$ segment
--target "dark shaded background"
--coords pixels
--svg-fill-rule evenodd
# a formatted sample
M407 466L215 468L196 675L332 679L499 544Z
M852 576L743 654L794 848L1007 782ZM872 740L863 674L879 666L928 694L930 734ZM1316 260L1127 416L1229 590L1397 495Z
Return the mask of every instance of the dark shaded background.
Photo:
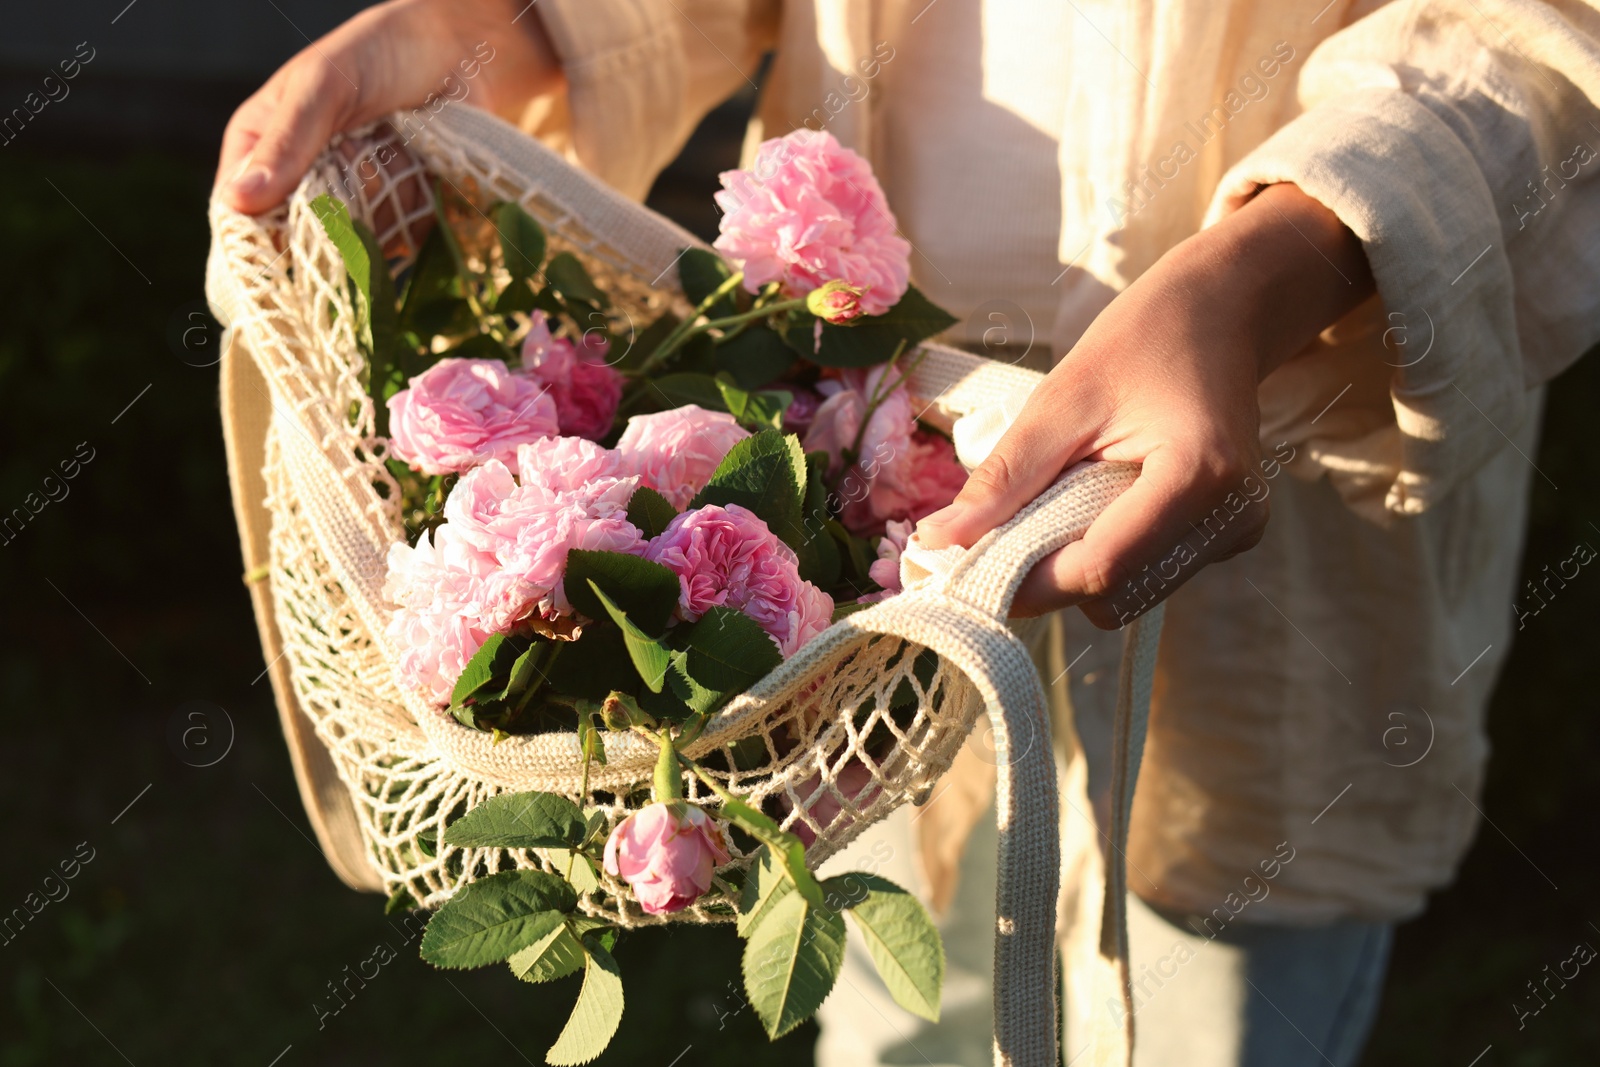
M49 104L0 154L0 515L17 505L77 450L94 458L18 536L0 542L0 693L4 693L0 809L16 834L0 867L0 918L75 854L94 857L27 926L0 935L0 1064L308 1064L541 1060L577 990L525 987L498 969L446 975L422 965L377 898L348 892L329 871L309 833L278 729L240 570L224 468L208 334L181 332L202 323L205 211L214 149L227 114L277 63L360 4L250 0L237 4L115 0L32 9L0 39L0 116L86 38L97 53L62 102ZM1587 969L1520 1030L1511 1004L1583 941L1600 948L1595 837L1598 577L1586 570L1529 624L1498 687L1490 722L1495 751L1483 806L1489 817L1455 887L1437 896L1427 916L1404 927L1368 1064L1549 1065L1600 1061L1600 976ZM603 1064L808 1064L812 1029L769 1047L748 1012L719 1023L737 985L737 940L722 930L627 934L617 952L626 970L627 1021ZM1560 489L1535 478L1528 575L1568 557L1579 540L1600 547L1600 440L1593 432L1600 362L1591 358L1555 383L1537 464ZM702 232L715 224L708 196L717 170L733 162L742 120L738 103L715 114L657 189L652 202ZM400 955L319 1030L316 1003L383 940Z

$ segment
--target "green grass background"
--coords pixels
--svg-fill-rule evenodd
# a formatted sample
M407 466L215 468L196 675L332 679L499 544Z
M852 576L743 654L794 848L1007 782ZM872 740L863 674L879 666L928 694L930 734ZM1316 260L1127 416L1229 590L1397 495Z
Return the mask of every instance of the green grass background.
M96 451L62 502L50 504L0 555L0 807L9 833L0 867L0 914L19 904L82 841L96 852L60 900L0 949L0 1065L284 1064L538 1062L564 1020L576 983L533 989L497 970L445 975L424 966L373 897L353 894L335 880L309 836L275 718L240 570L223 463L214 368L188 366L168 337L201 305L208 164L189 155L28 152L11 146L0 158L0 512L17 504L84 440ZM1584 972L1520 1032L1510 1004L1582 939L1600 948L1595 852L1598 574L1586 568L1518 640L1490 716L1495 750L1484 806L1500 832L1484 827L1456 885L1402 931L1369 1065L1467 1064L1491 1045L1480 1066L1583 1064L1600 1060L1600 973ZM735 1002L738 942L729 932L688 929L627 934L618 947L629 997L625 1024L603 1065L808 1064L814 1029L769 1046L749 1012L719 1019ZM1600 436L1593 432L1600 362L1592 359L1555 383L1538 464L1561 489L1535 478L1528 571L1567 557L1576 541L1600 542ZM168 734L191 700L224 708L236 734L228 757L205 769L180 762ZM400 955L321 1027L313 1004L384 940ZM657 202L703 212L703 174L678 174ZM213 712L218 744L227 728Z

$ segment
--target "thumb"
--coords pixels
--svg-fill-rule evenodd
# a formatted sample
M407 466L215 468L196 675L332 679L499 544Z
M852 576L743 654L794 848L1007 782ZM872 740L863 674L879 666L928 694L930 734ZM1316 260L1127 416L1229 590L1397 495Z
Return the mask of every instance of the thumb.
M1052 401L1048 381L1037 389L1019 416L984 461L971 474L953 503L919 521L916 536L927 548L938 549L953 545L969 547L984 535L1007 521L1048 487L1068 464L1077 459L1088 438L1086 433L1071 434L1070 426L1081 421L1065 417Z
M358 94L354 85L329 61L313 53L304 53L283 70L279 84L267 86L238 112L225 135L225 158L230 145L250 145L249 153L231 174L226 173L218 195L238 211L255 214L268 210L285 200L353 106Z

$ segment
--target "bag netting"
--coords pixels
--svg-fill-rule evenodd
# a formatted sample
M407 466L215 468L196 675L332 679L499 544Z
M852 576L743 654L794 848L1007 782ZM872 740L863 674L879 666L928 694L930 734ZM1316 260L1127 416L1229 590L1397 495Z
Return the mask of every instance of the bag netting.
M511 867L559 868L541 851L455 848L442 843L444 825L493 794L532 789L558 793L621 816L629 796L648 786L657 758L654 744L631 734L606 735L606 764L591 766L585 795L577 736L561 732L493 739L458 723L396 683L383 588L387 547L406 536L398 486L385 468L342 260L310 205L316 194L332 190L372 227L397 271L408 265L433 218L435 181L468 205L453 220L470 255L495 246L487 208L498 200L515 200L544 225L553 252L576 254L610 298L624 330L641 329L668 308L689 311L677 287L676 259L696 239L666 220L620 197L491 116L455 107L400 145L388 125L340 139L322 155L285 207L253 219L215 203L207 292L230 337L223 368L225 428L252 592L302 792L330 860L348 882L437 905L468 880ZM1135 476L1135 468L1102 463L1078 472L934 578L840 621L720 712L686 751L752 805L816 835L807 855L817 865L902 803L924 799L986 709L994 716L1001 840L996 999L1015 1063L1054 1056L1054 934L1059 859L1054 772L1043 695L1031 659L1005 622L1011 595L1033 561L1073 539ZM945 422L985 404L1015 403L1039 375L933 345L909 384L929 420ZM617 925L732 919L740 890L725 877L750 861L734 842L734 859L695 906L670 917L645 915L625 884L601 872L601 888L581 898L582 910ZM1135 645L1125 696L1134 708L1147 702L1153 630ZM842 789L839 774L854 763L871 776L866 786ZM713 810L719 801L690 775L687 796ZM1121 892L1107 895L1107 916L1121 929Z

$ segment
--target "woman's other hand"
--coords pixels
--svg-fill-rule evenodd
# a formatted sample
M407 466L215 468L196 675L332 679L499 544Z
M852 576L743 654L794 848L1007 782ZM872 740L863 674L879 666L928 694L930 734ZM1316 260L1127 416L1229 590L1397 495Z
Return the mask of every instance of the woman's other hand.
M284 201L332 135L363 125L397 109L419 106L431 93L468 103L515 121L528 100L559 87L561 71L535 7L526 0L392 0L357 15L295 55L237 109L226 129L216 179L218 197L239 211L258 214Z

